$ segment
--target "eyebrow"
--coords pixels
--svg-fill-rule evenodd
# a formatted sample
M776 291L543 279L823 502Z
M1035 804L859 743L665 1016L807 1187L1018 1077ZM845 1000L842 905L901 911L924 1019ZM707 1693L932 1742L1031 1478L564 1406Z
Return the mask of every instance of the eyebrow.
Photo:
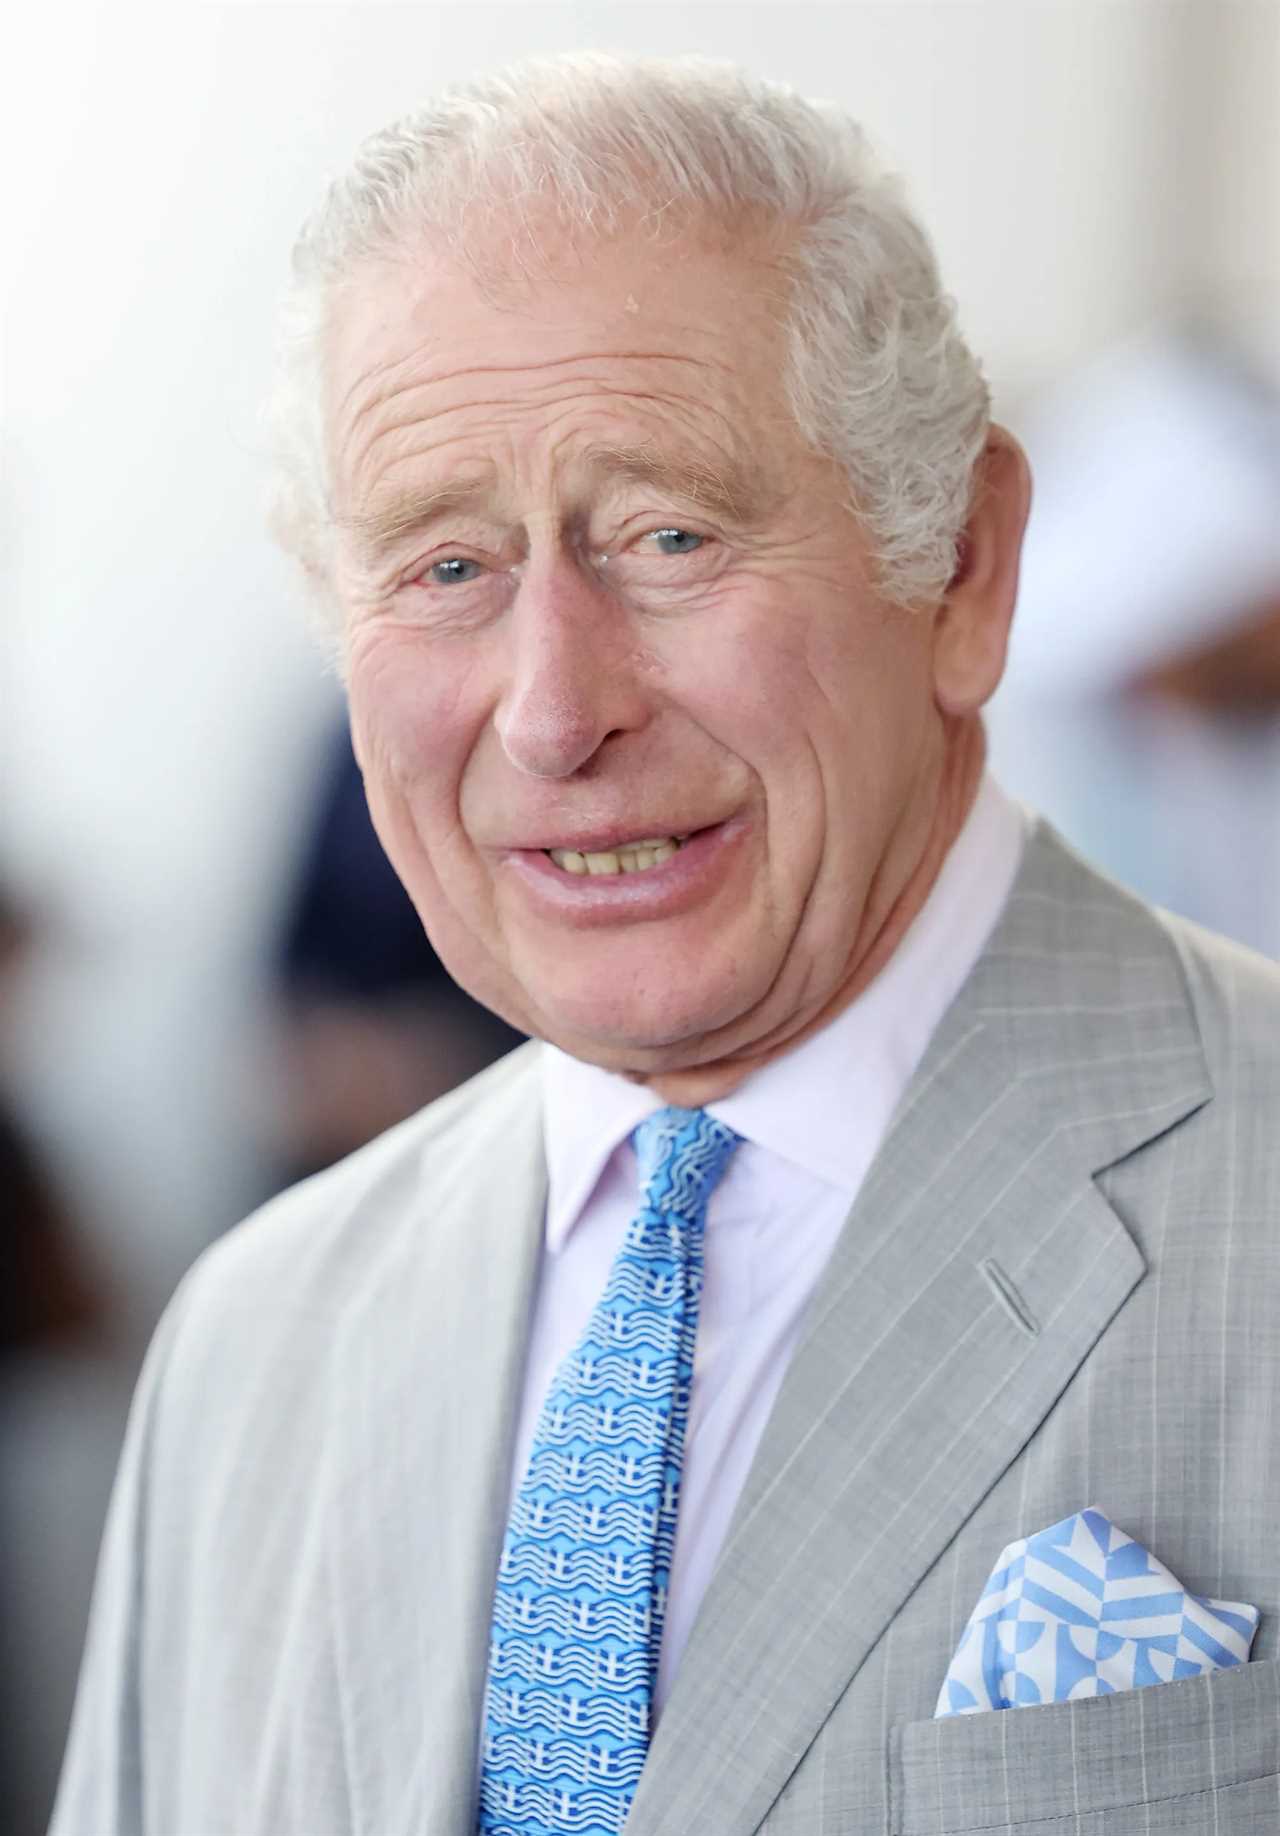
M334 518L337 525L355 534L364 548L375 554L393 545L398 539L422 531L441 516L481 501L492 492L492 479L477 478L469 480L457 480L388 495L368 508Z
M692 503L714 515L744 526L759 519L764 497L760 482L735 465L716 466L694 459L665 454L656 447L648 444L622 447L593 447L586 455L586 467L594 477L605 483L619 481L647 484Z
M585 456L585 469L594 483L632 482L647 485L741 527L759 521L765 495L760 483L737 466L716 467L694 459L665 454L652 445L590 447ZM455 480L394 493L364 509L336 518L339 526L354 533L367 551L376 554L409 535L418 534L443 515L480 505L492 496L495 481L491 475Z

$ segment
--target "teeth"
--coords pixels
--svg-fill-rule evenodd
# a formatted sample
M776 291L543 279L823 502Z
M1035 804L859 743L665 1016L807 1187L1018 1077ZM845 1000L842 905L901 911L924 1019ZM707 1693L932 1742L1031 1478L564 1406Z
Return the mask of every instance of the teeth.
M681 841L670 836L638 842L617 850L585 853L574 850L556 849L548 850L550 857L558 867L571 874L610 875L643 871L669 860L678 851Z

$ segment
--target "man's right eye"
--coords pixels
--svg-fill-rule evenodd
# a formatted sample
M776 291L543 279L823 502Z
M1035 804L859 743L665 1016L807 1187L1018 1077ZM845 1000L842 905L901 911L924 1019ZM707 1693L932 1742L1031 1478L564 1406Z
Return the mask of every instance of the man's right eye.
M430 583L446 586L465 583L475 579L481 571L479 563L463 557L448 557L431 564L425 572Z

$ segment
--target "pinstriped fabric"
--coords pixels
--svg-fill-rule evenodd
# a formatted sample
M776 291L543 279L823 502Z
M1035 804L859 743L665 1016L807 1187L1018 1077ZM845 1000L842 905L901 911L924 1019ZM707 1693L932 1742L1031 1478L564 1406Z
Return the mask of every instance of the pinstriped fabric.
M640 1125L634 1138L642 1176L642 1200L583 1338L552 1381L503 1545L494 1609L478 1829L486 1836L618 1836L627 1815L648 1749L650 1713L674 1542L702 1275L702 1231L708 1198L739 1138L705 1112L666 1107Z

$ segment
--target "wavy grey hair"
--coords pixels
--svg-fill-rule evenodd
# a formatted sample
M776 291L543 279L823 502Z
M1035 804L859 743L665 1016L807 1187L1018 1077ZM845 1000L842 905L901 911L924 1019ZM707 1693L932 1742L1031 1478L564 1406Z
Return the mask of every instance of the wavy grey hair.
M638 219L659 239L694 220L728 235L765 231L785 290L788 396L804 439L844 467L852 508L869 537L882 590L905 606L934 603L952 576L988 421L988 393L979 368L956 328L954 303L942 290L930 244L858 127L842 110L728 66L699 59L631 60L591 53L536 60L451 90L365 141L350 172L336 181L298 239L282 315L271 418L278 467L273 527L300 560L333 616L322 358L326 326L342 288L365 265L421 248L427 234L454 260L489 262L488 276L529 274L551 211L557 239L601 236Z

